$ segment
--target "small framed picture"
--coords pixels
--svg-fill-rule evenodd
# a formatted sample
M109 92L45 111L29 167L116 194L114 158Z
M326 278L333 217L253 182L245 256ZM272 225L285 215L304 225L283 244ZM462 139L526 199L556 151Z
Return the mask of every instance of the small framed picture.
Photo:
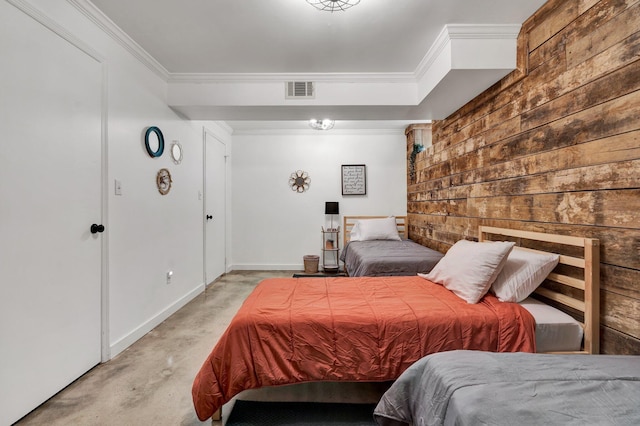
M342 165L342 175L341 179L342 185L342 195L366 195L366 165L362 164L358 165Z

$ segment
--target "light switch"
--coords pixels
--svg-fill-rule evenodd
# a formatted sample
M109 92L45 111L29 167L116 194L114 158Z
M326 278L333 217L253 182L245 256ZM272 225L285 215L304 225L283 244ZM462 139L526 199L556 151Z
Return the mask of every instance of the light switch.
M116 179L114 182L115 194L116 195L122 195L122 186L120 181Z

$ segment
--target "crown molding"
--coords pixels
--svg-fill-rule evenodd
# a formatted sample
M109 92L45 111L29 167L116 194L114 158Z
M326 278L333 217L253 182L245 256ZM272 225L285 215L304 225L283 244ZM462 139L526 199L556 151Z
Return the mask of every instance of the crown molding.
M42 12L38 9L26 1L22 0L8 0L6 1L56 34L79 49L92 58L101 63L105 63L105 58L98 52L82 40L78 38Z
M166 68L162 66L159 62L122 30L89 0L68 0L66 1L87 17L108 35L123 47L145 66L164 80L168 81L170 74Z
M416 80L422 79L436 60L447 46L451 40L458 39L517 39L522 25L516 24L490 25L458 24L447 24L442 30L417 67L414 73Z
M394 128L359 129L333 129L326 131L320 131L312 129L273 129L260 127L261 123L257 123L256 128L248 129L250 128L234 129L232 135L265 135L289 135L300 136L300 135L321 137L343 135L362 135L381 136L379 135L391 136L404 135L404 131Z
M395 73L173 73L169 75L168 82L173 83L216 83L220 82L231 83L248 83L252 82L261 83L267 82L298 81L330 82L335 83L377 83L381 82L400 83L415 83L415 74L411 72L397 72Z
M485 24L481 25L475 24L450 24L445 26L450 38L455 39L517 39L521 26L520 24Z

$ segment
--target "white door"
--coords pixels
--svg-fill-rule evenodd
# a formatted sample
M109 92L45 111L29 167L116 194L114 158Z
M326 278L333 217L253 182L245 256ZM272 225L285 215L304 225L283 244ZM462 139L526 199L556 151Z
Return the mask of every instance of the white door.
M205 284L209 284L226 272L226 168L226 145L206 130L204 134L205 142L205 210L205 258L204 262L205 268Z
M101 224L101 131L102 64L82 50L3 0L0 4L0 127L0 272L0 425L10 424L22 417L101 361L101 254L102 234L89 232L92 224Z

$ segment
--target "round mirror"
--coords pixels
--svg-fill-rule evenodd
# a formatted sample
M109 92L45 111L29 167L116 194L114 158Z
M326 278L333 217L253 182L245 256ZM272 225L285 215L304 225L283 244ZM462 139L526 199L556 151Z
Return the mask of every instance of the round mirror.
M182 147L180 143L176 141L174 141L171 148L171 155L175 164L180 164L182 160L183 156L183 152Z
M163 135L161 131L158 127L152 126L147 129L145 133L145 147L148 154L152 157L158 157L162 155L164 150L164 139Z

